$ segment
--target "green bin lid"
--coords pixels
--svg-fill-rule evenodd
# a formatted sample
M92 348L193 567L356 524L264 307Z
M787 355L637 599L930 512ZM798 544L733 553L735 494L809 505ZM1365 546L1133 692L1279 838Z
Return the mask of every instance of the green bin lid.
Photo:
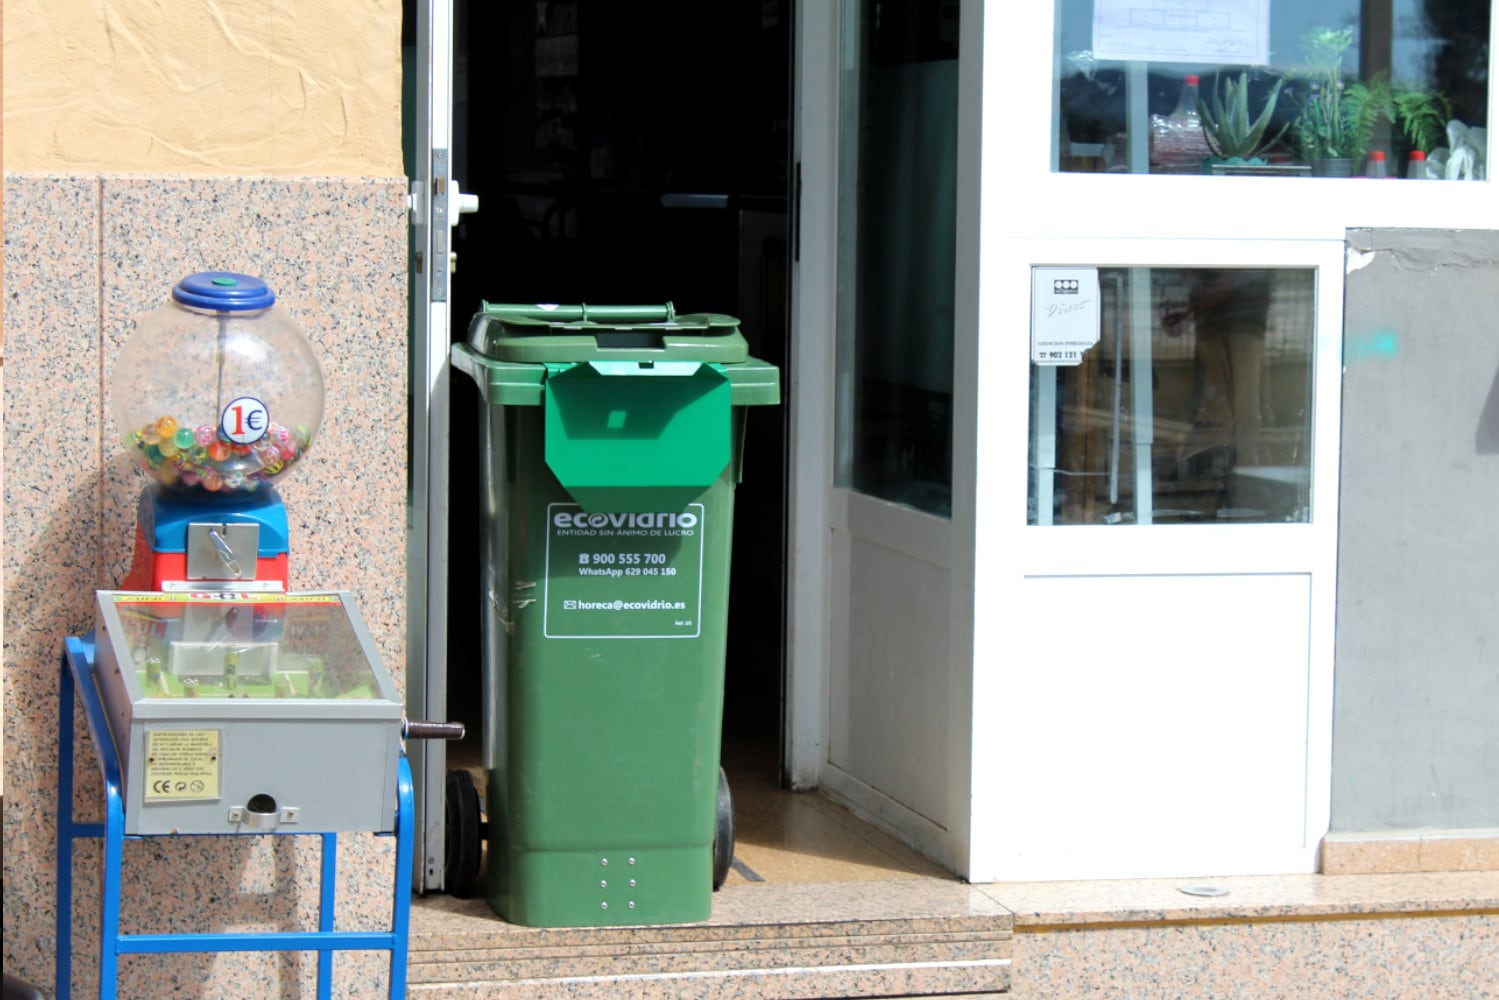
M742 363L748 359L748 348L735 317L714 313L677 314L672 303L654 306L609 306L529 304L496 304L484 302L470 324L468 343L486 357L503 362L550 363L621 360L631 361L692 360L726 364Z

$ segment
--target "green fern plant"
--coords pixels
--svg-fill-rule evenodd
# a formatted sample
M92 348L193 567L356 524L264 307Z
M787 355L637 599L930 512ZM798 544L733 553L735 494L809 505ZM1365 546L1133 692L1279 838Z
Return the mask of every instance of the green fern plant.
M1390 94L1391 117L1409 142L1412 148L1427 152L1445 143L1447 122L1452 118L1452 106L1443 93L1393 85Z
M1264 137L1272 121L1284 80L1277 79L1266 98L1264 106L1254 120L1250 119L1248 74L1241 72L1237 80L1220 76L1215 80L1211 101L1199 100L1198 112L1209 147L1215 155L1228 160L1249 160L1262 150L1277 143L1288 127L1289 122L1268 140Z
M1353 149L1361 155L1369 149L1379 118L1387 118L1402 133L1412 149L1428 152L1446 140L1446 122L1452 117L1450 104L1441 92L1430 92L1391 83L1385 76L1376 76L1366 83L1352 83L1347 86L1344 97Z

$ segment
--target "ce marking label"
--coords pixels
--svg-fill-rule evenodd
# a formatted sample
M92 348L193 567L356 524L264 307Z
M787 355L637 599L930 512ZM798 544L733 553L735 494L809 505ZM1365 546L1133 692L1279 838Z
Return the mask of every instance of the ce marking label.
M149 803L211 799L220 798L221 750L221 731L217 729L157 729L146 732L143 800Z

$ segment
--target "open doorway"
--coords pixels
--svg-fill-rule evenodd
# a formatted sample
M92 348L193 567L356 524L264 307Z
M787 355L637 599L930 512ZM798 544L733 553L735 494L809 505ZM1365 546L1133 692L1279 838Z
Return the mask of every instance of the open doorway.
M479 212L462 215L451 235L455 264L442 308L452 320L440 324L449 343L463 340L481 301L650 305L671 301L679 312L708 311L738 315L751 354L782 369L782 404L749 413L741 487L737 490L727 632L723 757L734 792L735 854L725 890L746 883L951 878L950 874L826 797L785 792L787 599L788 426L791 422L790 283L799 237L792 231L792 52L795 32L807 32L793 0L735 0L709 5L669 0L642 12L565 2L452 0L453 86L430 111L435 118L451 99L452 129L440 129L454 180L479 198ZM425 837L448 835L443 866L428 865L432 889L455 884L447 876L452 858L479 850L471 839L454 849L452 830L476 831L484 760L481 518L480 398L472 382L457 376L439 410L450 408L446 599L446 665L436 674L440 717L466 723L470 736L422 769ZM416 137L433 138L420 96L408 85L408 171L421 160ZM439 46L448 44L447 6L407 1L408 29L422 18L442 18ZM426 64L413 30L407 41L409 85ZM820 52L837 38L826 10L814 30ZM837 182L819 172L818 204L830 205ZM830 348L830 329L813 324L819 350ZM830 115L829 91L819 90L818 117ZM451 794L451 781L472 777L467 794ZM828 265L831 241L819 237L819 260ZM458 822L452 822L454 802L471 802ZM434 357L423 330L415 346Z
M738 316L752 355L786 370L788 336L791 0L668 0L650 5L582 4L569 0L455 0L453 172L480 201L480 212L464 216L453 234L452 339L459 342L482 301L653 305L671 301L679 313L706 311ZM725 703L725 763L732 779L773 788L780 784L783 711L787 406L750 414L742 481L736 496ZM471 737L449 751L449 768L478 767L482 756L482 584L477 529L480 507L478 440L481 401L471 381L452 379L447 718L466 723Z

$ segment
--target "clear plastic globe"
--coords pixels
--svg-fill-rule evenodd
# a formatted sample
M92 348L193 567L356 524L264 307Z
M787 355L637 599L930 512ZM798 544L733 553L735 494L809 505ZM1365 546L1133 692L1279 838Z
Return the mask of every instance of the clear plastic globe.
M316 438L323 413L324 389L320 363L300 329L261 279L229 272L203 272L186 277L174 287L168 301L143 317L116 361L112 409L128 455L154 480L176 493L232 498L266 490L300 462Z

